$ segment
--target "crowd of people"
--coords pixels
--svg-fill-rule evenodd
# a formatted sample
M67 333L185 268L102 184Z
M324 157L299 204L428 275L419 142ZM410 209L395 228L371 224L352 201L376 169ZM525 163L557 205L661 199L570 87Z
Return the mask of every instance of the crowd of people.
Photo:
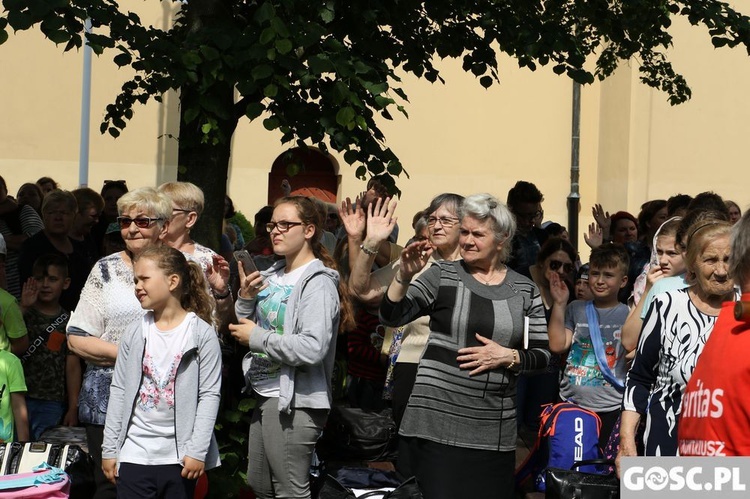
M363 193L336 206L289 193L257 212L252 227L227 198L221 247L214 251L190 236L203 211L203 192L195 185L180 181L129 190L126 180L105 181L99 193L86 187L66 192L49 177L20 186L14 198L0 176L0 379L10 395L0 399L0 441L37 440L53 425L83 425L96 468L97 498L142 497L147 488L157 497L192 497L198 477L220 464L214 427L225 383L240 383L256 398L248 435L248 483L257 498L311 497L309 466L333 404L345 404L372 412L390 408L399 434L397 469L404 477L416 476L425 499L512 497L518 428L536 429L544 405L567 400L595 412L601 420L600 445L612 458L639 455L750 455L750 439L731 430L744 422L742 388L748 365L740 356L750 311L732 316L734 302L750 301L750 216L712 192L647 201L636 216L594 205L585 241L591 248L589 263L582 262L563 225L544 221L543 195L532 182L518 181L503 200L489 194L441 193L415 215L403 247L398 244L397 203L374 177ZM241 380L228 380L226 345L244 349ZM729 349L737 355L731 376L712 368ZM335 393L337 365L347 366L344 393ZM707 388L715 395L705 405L701 398Z

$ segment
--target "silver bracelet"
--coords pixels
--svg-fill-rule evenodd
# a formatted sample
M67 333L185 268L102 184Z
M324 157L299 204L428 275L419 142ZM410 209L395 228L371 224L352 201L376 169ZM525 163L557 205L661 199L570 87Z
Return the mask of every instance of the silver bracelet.
M359 248L367 255L370 256L374 256L378 254L378 250L376 248L375 250L368 248L363 244L360 244Z

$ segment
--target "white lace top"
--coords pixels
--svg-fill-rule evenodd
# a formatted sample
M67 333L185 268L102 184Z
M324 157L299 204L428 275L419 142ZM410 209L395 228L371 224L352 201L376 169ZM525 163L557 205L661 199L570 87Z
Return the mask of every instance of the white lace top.
M119 344L120 339L128 324L143 316L144 312L134 293L134 276L132 267L123 260L122 251L103 258L98 261L91 271L81 293L80 300L68 323L68 331L74 328L110 343Z

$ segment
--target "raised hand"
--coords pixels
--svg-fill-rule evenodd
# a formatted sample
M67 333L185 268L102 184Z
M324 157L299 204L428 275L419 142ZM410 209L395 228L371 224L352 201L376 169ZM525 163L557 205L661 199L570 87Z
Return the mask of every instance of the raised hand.
M602 230L597 223L593 222L589 224L588 230L588 234L584 233L584 240L590 248L594 249L602 245L603 241L603 235Z
M412 279L414 275L423 269L427 263L433 251L432 247L428 241L417 241L410 244L402 250L400 258L400 267L399 272L403 280L408 281Z
M392 198L378 198L375 203L371 203L368 207L368 215L366 221L366 233L367 241L372 246L377 246L388 238L396 225L397 219L394 215L397 204L397 201L390 202Z
M358 196L353 204L348 196L341 204L339 208L339 214L341 221L344 226L348 236L361 239L363 237L366 226L365 214L360 204L360 199Z
M228 289L230 276L230 267L228 262L221 256L215 253L212 258L212 264L207 269L206 273L208 282L212 290L219 295L224 295Z
M605 237L609 236L611 224L611 220L609 212L605 212L601 204L596 203L592 208L592 214L596 222L602 230Z
M568 302L570 291L568 287L557 273L553 273L549 275L550 287L550 294L555 304L560 305L564 307Z
M655 265L650 267L647 273L646 278L647 283L646 284L646 291L650 290L653 285L659 280L665 276L665 275L660 265Z
M38 295L39 289L39 285L35 278L31 277L23 284L19 306L24 310L28 309L36 303Z

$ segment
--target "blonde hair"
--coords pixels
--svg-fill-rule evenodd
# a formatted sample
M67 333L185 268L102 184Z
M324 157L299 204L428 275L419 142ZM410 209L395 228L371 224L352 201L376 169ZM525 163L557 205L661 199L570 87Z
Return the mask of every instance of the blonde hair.
M157 219L157 224L161 229L171 217L172 211L172 206L171 201L165 193L159 192L155 189L150 187L144 187L128 192L118 199L117 203L118 213L121 215L128 211L135 209L141 210L150 216Z
M193 211L200 215L204 208L205 200L203 191L199 187L192 183L175 181L162 184L158 189L159 192L165 193L178 208Z

